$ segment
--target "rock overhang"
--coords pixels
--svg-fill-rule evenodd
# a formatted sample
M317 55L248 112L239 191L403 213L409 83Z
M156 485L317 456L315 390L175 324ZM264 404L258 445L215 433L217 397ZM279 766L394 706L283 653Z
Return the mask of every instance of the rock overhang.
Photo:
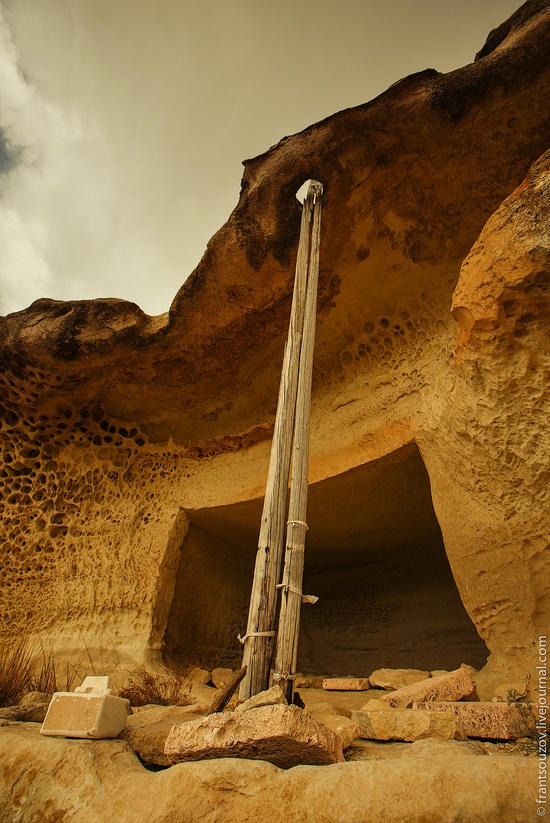
M151 618L167 609L184 533L179 510L213 507L257 497L264 478L289 309L300 210L293 193L306 176L320 179L325 186L318 335L314 381L311 477L314 483L380 458L416 440L430 477L435 507L459 591L477 627L492 649L523 648L542 612L528 575L541 570L540 521L511 504L518 477L525 500L541 500L540 474L521 435L525 422L510 413L503 361L471 345L465 369L456 356L457 323L463 341L461 305L451 315L452 299L463 261L491 215L516 188L504 211L521 212L526 170L547 147L550 72L546 58L550 17L546 3L529 2L511 18L476 63L445 76L429 70L401 81L374 101L329 117L246 163L240 200L229 220L212 239L199 266L177 294L167 315L149 319L135 304L114 300L62 302L45 300L0 321L3 363L8 530L7 582L14 592L21 580L21 610L39 630L69 614L82 622L74 596L82 594L84 621L96 626L99 612L122 609L128 617L127 633L136 630L144 644ZM82 584L99 573L84 558L84 545L119 553L96 587ZM42 613L25 587L29 579L51 592L52 614ZM535 258L535 227L521 257L544 275L545 257ZM542 420L540 391L528 381L522 401ZM486 376L496 365L504 376L499 394ZM529 339L517 340L506 357L524 356ZM479 346L488 341L483 317L477 326ZM468 266L462 268L461 295L468 287ZM517 573L516 594L505 576ZM494 481L502 473L505 491ZM145 559L161 573L151 574ZM528 564L516 561L527 551Z

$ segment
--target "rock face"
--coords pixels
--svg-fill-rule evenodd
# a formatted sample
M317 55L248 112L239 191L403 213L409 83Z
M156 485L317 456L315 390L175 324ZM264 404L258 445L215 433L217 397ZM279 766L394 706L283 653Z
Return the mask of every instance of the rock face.
M269 705L243 712L229 712L210 715L202 719L174 726L166 739L164 754L171 763L227 757L265 760L285 769L302 764L324 765L343 761L342 743L330 729L318 723L307 713L295 706Z
M548 626L547 469L546 329L548 272L548 155L550 69L547 58L550 21L546 4L531 0L492 37L475 62L445 76L431 69L403 80L371 102L329 117L246 163L239 203L164 317L148 318L136 305L115 299L66 303L44 299L0 321L1 373L2 633L55 640L57 653L79 658L84 640L92 655L124 664L155 660L163 649L175 658L212 667L237 667L242 650L235 638L245 625L289 309L300 217L295 191L311 176L325 184L314 388L305 587L320 597L318 605L305 607L299 668L323 676L373 670L380 667L455 668L463 661L486 667L478 683L490 699L496 684L522 679L535 663L533 641Z

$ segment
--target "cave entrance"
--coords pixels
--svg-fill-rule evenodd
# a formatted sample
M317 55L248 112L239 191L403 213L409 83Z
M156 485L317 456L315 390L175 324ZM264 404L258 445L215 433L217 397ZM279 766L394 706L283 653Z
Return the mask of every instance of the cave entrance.
M489 653L463 606L446 555L444 544L433 506L428 476L416 444L409 444L387 456L309 486L306 558L303 592L319 596L319 603L302 607L298 668L302 673L324 675L366 675L380 667L412 667L430 670L455 668L464 662L481 669ZM173 601L165 638L166 653L179 661L198 663L208 667L239 665L243 651L235 636L245 631L262 504L262 499L243 503L188 512L191 526L183 545Z

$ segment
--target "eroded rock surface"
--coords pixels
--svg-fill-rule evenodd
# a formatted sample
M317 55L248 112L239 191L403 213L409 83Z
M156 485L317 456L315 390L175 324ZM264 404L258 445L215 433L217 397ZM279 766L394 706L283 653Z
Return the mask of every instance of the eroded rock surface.
M162 649L210 668L238 666L250 586L288 316L300 215L294 192L310 176L325 184L318 326L313 394L309 526L305 584L320 602L304 608L300 669L320 675L367 674L379 667L456 668L463 660L484 668L477 685L490 700L497 684L521 680L534 664L534 640L548 627L548 403L546 390L549 253L548 228L548 154L550 75L548 60L550 17L547 4L532 0L492 35L474 63L444 76L431 69L401 81L370 103L337 113L246 162L239 203L175 298L168 315L149 319L136 305L116 300L62 302L43 299L1 321L2 562L3 632L55 640L57 651L79 658L83 643L109 666L157 659Z
M537 758L505 756L477 757L463 756L476 753L468 743L426 740L411 744L397 744L407 756L282 770L266 762L228 759L182 764L154 773L144 770L124 741L69 741L43 738L31 729L0 728L0 823L11 823L16 819L39 820L43 823L57 823L62 816L74 823L106 822L135 823L136 819L157 823L193 823L199 819L214 823L241 823L248 820L266 823L277 817L309 823L351 823L401 819L409 823L441 820L442 808L446 817L468 823L497 820L501 823L525 823L525 812L533 807L533 787L536 781Z

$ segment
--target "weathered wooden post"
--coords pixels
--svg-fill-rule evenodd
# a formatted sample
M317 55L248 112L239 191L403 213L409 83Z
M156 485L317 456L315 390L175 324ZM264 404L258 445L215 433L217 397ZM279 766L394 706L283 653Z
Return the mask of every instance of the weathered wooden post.
M251 596L246 634L238 639L244 644L243 665L248 669L240 687L239 698L244 700L268 687L274 644L277 602L277 583L280 578L284 545L290 460L298 386L298 378L303 329L310 250L310 238L315 192L311 187L303 204L302 217L289 331L284 356L276 416Z
M287 699L291 703L296 670L301 602L315 602L318 598L302 595L307 508L311 394L318 283L322 184L316 183L309 189L314 191L315 198L302 344L300 356L299 376L292 455L292 470L285 559L282 583L278 586L282 592L273 683L281 685Z

